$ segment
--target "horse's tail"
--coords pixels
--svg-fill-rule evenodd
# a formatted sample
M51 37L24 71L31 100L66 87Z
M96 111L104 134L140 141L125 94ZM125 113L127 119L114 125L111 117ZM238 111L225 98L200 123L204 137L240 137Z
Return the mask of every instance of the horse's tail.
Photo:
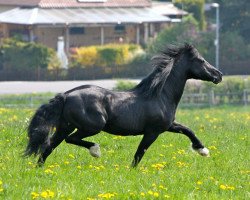
M53 129L53 128L57 127L59 120L63 110L65 99L65 94L59 94L54 97L54 98L50 100L48 104L45 104L40 107L36 112L32 118L28 127L28 137L29 139L28 144L24 153L25 156L31 156L32 154L37 155L43 152L50 133Z

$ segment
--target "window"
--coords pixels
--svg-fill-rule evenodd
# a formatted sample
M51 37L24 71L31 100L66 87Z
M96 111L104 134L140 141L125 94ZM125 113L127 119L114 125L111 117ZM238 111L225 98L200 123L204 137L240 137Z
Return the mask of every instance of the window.
M85 34L85 30L84 27L71 27L69 30L70 35L81 35Z
M115 33L125 33L125 26L123 25L117 25L114 27Z

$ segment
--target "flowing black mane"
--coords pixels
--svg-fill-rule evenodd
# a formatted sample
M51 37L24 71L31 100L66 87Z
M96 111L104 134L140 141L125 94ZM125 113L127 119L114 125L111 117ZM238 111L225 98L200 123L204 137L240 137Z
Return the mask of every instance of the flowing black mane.
M170 73L174 66L175 61L177 61L181 54L188 51L189 52L193 52L194 48L193 46L189 44L185 44L185 45L179 47L174 45L170 45L165 48L166 49L162 51L157 55L152 58L152 64L154 68L154 70L136 86L132 91L136 91L142 95L146 97L153 97L158 96L161 92L164 85Z

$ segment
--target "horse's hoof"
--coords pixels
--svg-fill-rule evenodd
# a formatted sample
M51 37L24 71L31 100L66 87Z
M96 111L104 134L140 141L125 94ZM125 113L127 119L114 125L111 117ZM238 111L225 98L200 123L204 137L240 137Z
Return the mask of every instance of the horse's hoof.
M92 156L97 158L101 157L101 155L100 146L98 144L94 144L96 145L90 147L89 151L91 155Z
M204 148L200 148L196 150L201 156L204 156L209 157L209 151L205 146Z

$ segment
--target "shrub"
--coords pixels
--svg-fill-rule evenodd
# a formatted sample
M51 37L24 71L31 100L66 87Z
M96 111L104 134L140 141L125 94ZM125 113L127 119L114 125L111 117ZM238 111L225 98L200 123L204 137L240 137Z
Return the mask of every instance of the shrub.
M119 80L119 82L118 80L114 89L118 91L123 91L128 90L134 88L137 84L135 82L129 81Z
M191 81L187 83L185 89L185 93L208 93L212 90L216 93L222 93L220 94L231 93L243 93L243 92L245 89L250 90L250 78L244 78L236 76L232 77L224 77L222 82L220 84L216 85L210 82L196 81Z
M53 49L45 47L43 45L31 42L24 42L9 38L4 40L3 43L0 48L1 53L0 56L0 64L2 68L9 69L22 69L47 68L50 64L51 62L55 62L56 53Z
M201 30L205 30L206 26L205 14L204 12L205 0L175 0L174 2L176 6L189 12L189 13L193 13L194 18L199 22L199 29Z
M87 67L89 66L93 66L95 64L97 57L97 49L93 46L89 46L91 47L86 47L76 48L76 54L72 56L74 57L72 58L75 58L76 62L80 63L85 66Z
M225 61L230 62L241 60L248 59L250 55L249 46L246 45L244 41L242 36L241 36L236 32L226 32L221 35L221 42L220 46L221 50L221 56L220 54L221 60L221 61Z
M105 67L109 66L120 65L127 63L125 62L128 61L128 50L127 46L115 46L111 45L113 46L107 46L98 48L98 52L99 56L98 65L101 66Z
M130 62L134 56L138 55L142 50L139 45L121 44L109 44L107 45L99 46L83 47L77 48L74 54L72 55L71 66L74 67L78 66L79 67L91 67L95 66L106 67L110 67L122 65L126 64Z

